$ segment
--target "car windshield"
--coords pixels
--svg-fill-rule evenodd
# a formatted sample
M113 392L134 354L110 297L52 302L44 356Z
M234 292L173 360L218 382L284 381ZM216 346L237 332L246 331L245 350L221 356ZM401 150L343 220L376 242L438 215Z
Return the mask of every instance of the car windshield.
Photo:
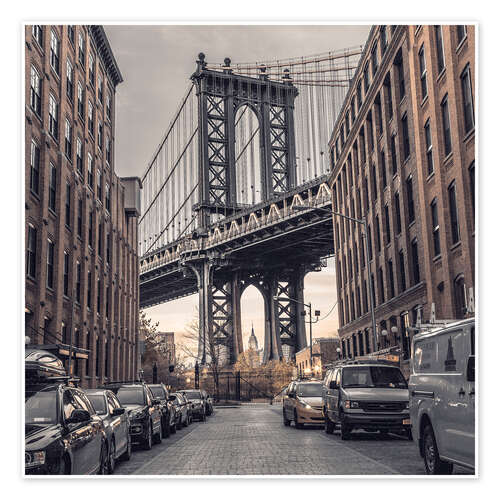
M57 422L57 413L56 394L55 390L47 391L42 390L33 394L27 393L25 397L25 424L53 424Z
M88 399L90 400L95 410L98 415L105 415L107 412L106 407L106 403L104 395L96 394L87 394Z
M154 397L160 399L165 399L165 394L162 387L154 387L150 386L151 391Z
M300 397L322 397L322 384L318 383L308 383L306 384L298 384L297 389L297 395Z
M144 395L144 391L142 387L122 387L117 391L117 396L119 400L122 405L144 405L145 403Z
M348 367L344 368L342 376L342 386L345 388L363 388L367 387L372 388L386 388L407 389L407 384L399 368L387 366L358 366L354 367Z
M191 391L189 392L184 392L185 397L189 400L203 399L202 398L200 391Z

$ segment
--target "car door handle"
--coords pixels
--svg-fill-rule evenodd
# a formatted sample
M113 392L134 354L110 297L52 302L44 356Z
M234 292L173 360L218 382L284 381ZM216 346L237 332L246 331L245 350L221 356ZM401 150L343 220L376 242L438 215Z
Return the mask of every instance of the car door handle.
M459 396L465 396L465 391L462 387L458 393Z

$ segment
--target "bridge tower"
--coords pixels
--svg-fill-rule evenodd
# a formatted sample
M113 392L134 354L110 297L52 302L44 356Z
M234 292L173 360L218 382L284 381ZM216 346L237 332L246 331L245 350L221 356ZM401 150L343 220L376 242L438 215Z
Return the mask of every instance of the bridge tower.
M193 207L197 215L197 228L193 234L193 238L206 238L210 226L217 222L218 215L222 213L226 217L236 213L243 207L237 203L236 170L236 116L239 108L249 106L257 117L259 128L260 191L262 202L269 202L276 196L295 188L297 183L294 126L294 101L299 92L285 71L281 82L269 80L264 66L258 78L233 73L230 58L225 58L222 72L208 69L204 53L199 53L197 67L191 78L195 84L198 106L198 180L198 203ZM306 344L304 316L300 312L304 309L294 301L303 301L304 268L299 264L294 268L273 269L255 274L249 269L227 272L220 271L223 256L212 253L199 255L184 262L185 269L195 274L198 286L200 335L198 354L199 361L204 364L215 349L221 364L233 364L243 350L240 299L242 293L248 284L255 284L263 295L265 306L265 326L264 361L272 359L291 359L296 351L302 349Z

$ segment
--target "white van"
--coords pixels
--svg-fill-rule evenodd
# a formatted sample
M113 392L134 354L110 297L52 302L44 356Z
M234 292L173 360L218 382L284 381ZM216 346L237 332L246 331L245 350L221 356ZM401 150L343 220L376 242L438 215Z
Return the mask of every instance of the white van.
M475 319L470 318L415 335L413 339L409 381L410 415L413 435L425 463L427 474L451 474L455 463L473 469L475 465Z

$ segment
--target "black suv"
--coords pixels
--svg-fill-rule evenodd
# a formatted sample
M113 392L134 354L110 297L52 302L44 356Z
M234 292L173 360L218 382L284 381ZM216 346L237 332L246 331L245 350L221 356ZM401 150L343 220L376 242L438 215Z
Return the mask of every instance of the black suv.
M115 383L107 384L104 388L111 390L115 393L122 407L126 408L129 414L130 422L130 432L133 443L141 444L144 449L148 450L152 448L153 443L161 443L162 439L161 405L159 399L155 398L146 384L141 382L134 382L130 383Z
M71 386L61 361L51 353L36 349L26 349L25 356L26 384L25 389L25 474L92 474L97 473L106 474L108 470L108 452L103 423L96 413L92 405L83 391Z
M176 413L172 403L169 399L169 393L166 387L163 383L158 384L148 384L149 387L154 397L159 400L162 414L162 437L167 438L170 436L172 429L174 433L176 429Z

